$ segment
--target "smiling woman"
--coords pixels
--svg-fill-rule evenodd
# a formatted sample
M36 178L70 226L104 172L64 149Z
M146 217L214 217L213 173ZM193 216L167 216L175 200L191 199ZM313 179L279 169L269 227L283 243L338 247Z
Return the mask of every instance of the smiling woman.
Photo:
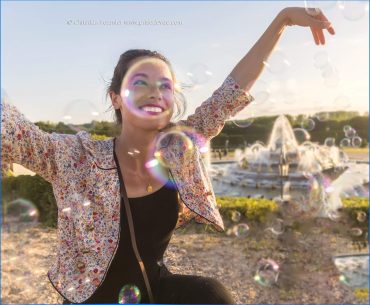
M48 273L49 280L67 303L175 303L230 304L234 302L228 290L216 279L196 276L171 274L163 263L163 256L174 231L191 220L210 225L220 232L224 232L224 225L218 208L210 179L202 158L206 143L220 133L226 121L251 103L254 99L248 92L263 70L264 65L286 26L297 25L310 27L316 44L325 44L323 29L334 35L334 29L321 12L314 16L309 16L304 8L286 8L280 12L253 47L235 67L218 89L186 119L171 123L185 107L177 97L179 93L174 73L168 60L158 52L146 50L130 50L122 54L115 69L108 91L121 132L118 138L94 141L87 132L81 131L77 135L51 134L43 132L23 116L15 107L2 103L2 163L19 163L34 171L52 183L58 207L58 228L59 244L57 258Z
M146 63L157 61L158 64L165 63L167 67L166 67L170 72L170 78L164 78L163 81L166 81L166 86L171 86L174 96L172 100L174 104L173 110L174 116L172 117L181 116L184 114L186 106L183 100L178 99L176 93L179 93L179 89L176 85L176 78L172 67L168 59L161 54L155 51L140 49L136 49L127 51L121 55L117 64L114 70L114 73L106 94L112 96L121 94L122 86L125 76L127 80L128 70L133 71L134 61L140 59L141 61L145 58L147 59ZM143 90L150 90L147 81L148 76L144 72L144 74L131 75L139 78L135 84L135 86L139 87ZM113 106L115 110L116 121L120 126L122 123L122 115L119 106L115 106L113 102ZM140 81L140 77L144 78ZM127 90L125 93L128 94Z

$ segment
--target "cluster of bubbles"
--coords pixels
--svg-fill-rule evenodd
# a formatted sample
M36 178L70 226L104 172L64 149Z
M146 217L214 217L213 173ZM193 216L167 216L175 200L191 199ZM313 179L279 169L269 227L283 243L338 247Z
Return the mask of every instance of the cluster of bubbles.
M363 237L365 233L363 228L360 227L363 226L367 220L367 213L363 211L356 211L356 218L357 226L354 227L349 230L349 233L351 237Z
M344 18L349 21L356 21L361 19L365 16L368 9L368 5L367 1L304 1L305 5L306 12L311 16L315 17L319 15L322 11L326 11L336 7L340 9ZM340 84L341 79L340 74L338 70L331 62L329 56L326 51L319 51L314 55L313 59L314 65L317 69L321 70L321 75L326 86L331 88L336 87Z
M141 299L141 293L138 287L134 285L126 285L122 287L119 293L118 299L118 303L121 304L136 304L140 303Z
M311 136L309 132L315 128L315 120L309 117L306 117L301 120L300 124L301 128L293 128L294 134L296 139L299 144L303 144L310 140ZM345 137L339 142L339 147L343 148L350 147L361 147L362 142L362 138L357 135L357 131L349 125L344 125L343 130ZM335 137L329 137L324 140L324 145L328 147L335 147Z
M360 147L362 143L362 138L357 135L357 131L352 127L350 125L346 125L343 127L343 131L345 136L340 142L340 147L344 148L349 147Z
M242 216L240 212L236 210L232 210L230 214L230 218L232 222L237 223L234 225L226 231L226 235L228 236L241 237L245 237L249 235L250 229L247 223L238 223L241 219Z

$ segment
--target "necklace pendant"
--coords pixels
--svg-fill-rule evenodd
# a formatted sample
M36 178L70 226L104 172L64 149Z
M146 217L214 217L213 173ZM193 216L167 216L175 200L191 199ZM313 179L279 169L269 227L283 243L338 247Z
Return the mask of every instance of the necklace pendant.
M147 191L148 193L152 192L152 186L149 184L147 187Z

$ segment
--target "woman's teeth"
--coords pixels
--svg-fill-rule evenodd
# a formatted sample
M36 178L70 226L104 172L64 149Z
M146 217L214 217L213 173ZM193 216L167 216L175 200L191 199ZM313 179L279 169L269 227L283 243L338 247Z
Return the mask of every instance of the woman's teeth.
M148 106L144 106L146 107L142 107L141 109L147 112L151 112L160 113L164 111L159 107L155 107L151 106L150 107Z

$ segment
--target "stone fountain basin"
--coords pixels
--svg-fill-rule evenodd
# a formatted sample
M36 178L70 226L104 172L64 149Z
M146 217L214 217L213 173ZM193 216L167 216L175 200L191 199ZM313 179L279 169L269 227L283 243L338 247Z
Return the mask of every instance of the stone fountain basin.
M353 288L369 288L369 253L363 254L348 254L333 256L333 260L336 267L341 274L341 280L344 284Z

